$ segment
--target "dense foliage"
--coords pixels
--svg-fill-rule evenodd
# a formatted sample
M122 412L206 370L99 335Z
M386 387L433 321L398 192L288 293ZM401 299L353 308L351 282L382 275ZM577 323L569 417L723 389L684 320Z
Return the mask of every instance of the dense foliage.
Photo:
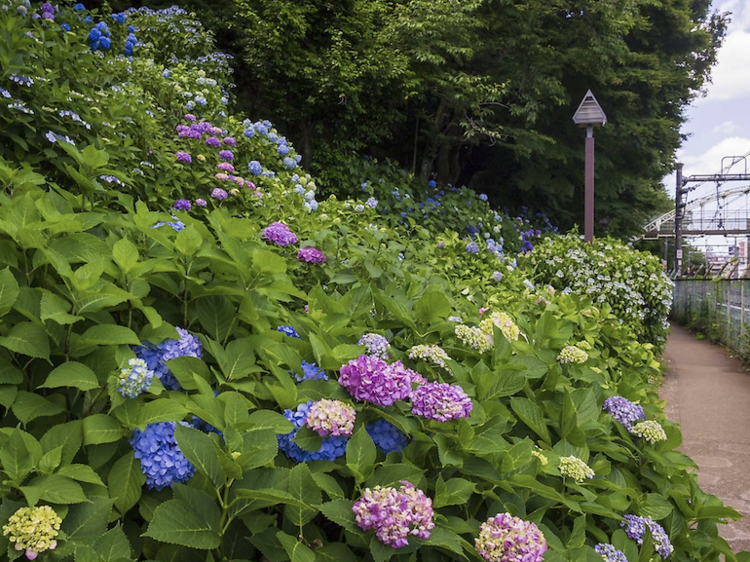
M254 114L269 116L289 134L326 186L335 187L353 152L391 159L427 181L433 173L443 183L466 184L500 204L555 211L554 221L565 229L583 221L583 133L571 120L587 89L593 90L609 118L609 125L597 131L597 230L618 235L636 234L641 224L669 206L660 181L672 168L675 149L680 146L684 109L706 84L725 32L726 14L711 13L709 0L666 2L646 0L527 0L511 2L503 0L351 0L334 4L317 0L225 0L219 3L192 0L190 5L208 16L223 45L237 56L240 102Z
M315 179L301 172L295 149L269 122L244 120L228 111L230 69L199 24L179 9L108 14L4 0L0 15L0 377L1 557L94 561L148 560L401 561L495 560L519 555L531 560L719 560L739 560L716 531L719 521L739 515L699 489L691 460L675 450L681 441L679 429L663 417L653 385L660 368L653 344L638 342L638 316L621 321L610 305L527 280L518 252L531 249L542 228L492 212L482 196L451 187L407 185L373 165L362 170L361 200L317 199ZM640 260L619 248L610 258L624 267Z

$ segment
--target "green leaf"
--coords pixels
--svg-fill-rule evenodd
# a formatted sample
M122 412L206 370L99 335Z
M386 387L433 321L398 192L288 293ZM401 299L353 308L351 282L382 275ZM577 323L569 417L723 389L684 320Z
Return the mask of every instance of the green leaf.
M346 462L347 466L353 473L358 483L360 483L367 479L373 471L377 453L374 443L364 427L360 427L354 434L347 445L346 454Z
M84 445L91 445L114 442L119 440L125 435L125 431L121 424L116 419L104 414L94 414L83 419L83 441Z
M232 341L227 345L225 354L218 363L227 381L236 380L243 378L252 372L255 365L255 358L254 347L250 342L252 338L245 338Z
M2 465L2 469L8 476L8 477L19 485L33 468L33 460L26 446L21 430L14 429L6 443L0 450L0 462Z
M650 517L656 521L664 519L672 512L673 508L672 504L661 496L658 494L651 493L642 495L639 501L640 507L640 515Z
M452 312L452 308L450 302L444 292L430 291L424 294L417 302L414 307L414 316L420 321L425 324L431 324L449 316Z
M415 466L406 464L392 464L394 465L379 466L367 481L365 486L372 488L376 486L394 486L398 487L400 481L405 480L410 481L415 484L422 477L422 470Z
M28 487L36 489L34 493L39 495L39 499L56 504L74 504L87 501L87 498L79 484L72 479L58 474L35 477L30 483ZM26 485L20 489L26 494Z
M99 476L92 468L87 465L77 464L71 464L73 465L62 466L56 473L68 477L78 481L103 486L105 485Z
M221 517L221 512L213 501L202 509L196 510L189 502L179 499L173 499L160 504L156 509L153 517L144 536L149 537L161 542L203 550L211 550L219 547L221 540L219 533L219 524Z
M512 411L533 431L548 444L551 444L551 437L547 425L544 420L544 416L540 407L529 399L520 397L514 397L510 400Z
M202 326L214 340L221 342L226 338L234 322L236 311L227 297L223 296L207 296L197 299L194 306L199 320Z
M320 450L322 446L322 442L323 438L317 433L306 426L302 426L297 432L295 436L292 440L295 443L302 449L309 452L316 452Z
M294 429L294 425L287 419L283 415L271 410L259 410L249 415L248 425L254 430L267 429L271 429L278 434L288 434Z
M338 543L332 542L315 549L316 562L359 562L358 558L357 558L348 546L342 543Z
M291 497L306 505L310 506L319 505L322 501L322 495L306 463L299 463L291 470L289 482L289 493ZM312 507L303 508L299 504L287 505L285 511L285 515L293 525L301 527L311 521L319 511Z
M142 405L138 413L137 424L140 428L149 424L168 421L181 421L187 413L186 408L174 400L166 399L159 399L148 402Z
M203 242L201 235L193 225L189 225L181 230L177 235L175 242L175 249L182 254L186 256L189 256L193 254L199 249Z
M141 469L140 461L134 458L134 452L130 451L115 462L108 475L108 487L110 497L114 499L114 504L121 514L125 514L129 510L136 505L142 494L142 487L145 482L146 478Z
M5 316L12 308L19 294L19 286L15 278L10 269L7 267L0 272L0 317Z
M22 371L4 359L0 359L0 384L17 385L21 383L26 379Z
M66 407L59 403L55 403L40 395L23 391L19 391L12 407L13 413L24 425L37 418L56 415L64 411Z
M139 254L136 246L125 237L114 244L112 251L112 256L114 260L123 272L127 274L136 264L138 262Z
M0 345L15 353L19 353L31 357L49 360L50 351L49 340L44 328L30 322L21 322L14 325L6 337L0 337Z
M81 152L85 164L93 170L106 166L109 161L109 154L104 150L99 150L93 145L87 145Z
M183 390L198 390L198 386L194 378L197 376L207 381L210 379L211 375L207 365L199 358L188 356L184 356L166 361L165 363L177 380Z
M83 440L83 436L82 432L83 424L79 419L73 421L56 425L48 430L40 440L41 445L44 451L47 452L61 445L62 446L61 463L63 465L70 464L82 445Z
M97 496L93 496L86 502L71 506L61 526L62 530L66 533L68 542L91 545L106 532L107 524L113 501L108 498Z
M180 424L176 424L175 429L175 436L178 445L185 456L199 471L208 476L217 488L221 488L226 483L226 478L222 470L218 455L214 444L209 436L193 428L184 426Z
M303 544L293 537L279 530L276 534L276 536L290 558L291 562L314 562L316 558L315 553L310 548Z
M42 296L41 301L41 312L40 317L42 321L51 320L61 325L71 324L84 319L82 316L76 316L69 314L72 304L63 298L50 292L45 291Z
M94 543L94 549L102 562L120 562L131 559L131 550L129 542L119 523L116 526L108 531Z
M339 499L318 506L319 510L326 518L347 530L358 534L362 533L361 529L357 526L355 516L352 510L354 502L346 499Z
M140 340L135 333L129 328L123 326L108 324L100 324L90 328L83 333L77 343L78 348L82 348L95 345L140 345Z
M440 474L436 486L436 493L434 503L435 508L453 505L461 505L465 504L475 491L475 484L467 480L458 477L450 478L446 483Z
M77 362L69 361L55 368L49 375L44 383L39 388L73 387L85 391L99 388L100 386L95 373L87 366Z
M59 446L45 453L42 457L37 466L37 472L44 474L51 474L60 465L62 454L62 446Z

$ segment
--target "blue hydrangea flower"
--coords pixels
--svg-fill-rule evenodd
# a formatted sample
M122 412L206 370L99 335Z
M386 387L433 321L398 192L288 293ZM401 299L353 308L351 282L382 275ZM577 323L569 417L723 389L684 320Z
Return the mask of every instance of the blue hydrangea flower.
M142 359L135 358L128 361L128 366L122 368L118 383L117 391L124 397L129 398L135 398L145 391L151 384L154 372L148 368L146 362Z
M604 543L600 543L596 545L595 550L606 562L628 562L627 558L622 551L616 549L612 544Z
M248 166L249 170L253 175L257 176L261 174L263 170L261 164L257 161L251 161Z
M291 170L292 169L294 169L297 165L296 161L292 158L288 156L286 156L283 160L283 162L284 166Z
M285 156L289 153L289 149L288 145L284 144L281 144L277 147L277 151L280 156Z
M74 5L73 10L76 11L81 11L85 10L85 6L81 3L78 3Z
M365 203L365 205L371 208L371 209L375 209L376 208L378 204L378 200L373 197L369 197Z
M478 246L476 243L472 241L472 242L468 243L465 248L467 252L473 255L477 254L479 250Z
M125 24L127 16L124 12L113 14L112 13L111 18L117 23L123 25Z
M488 196L485 194L483 193L479 195L479 199L486 202L488 200Z
M156 375L167 390L180 390L181 388L177 380L166 365L166 361L184 356L202 358L202 345L199 339L178 326L176 329L180 336L180 340L169 339L155 346L145 341L142 346L137 346L134 350L138 358L143 359L149 369L153 370Z
M435 188L436 186L437 185L435 180L431 180L428 182L428 186L431 188Z
M160 221L151 226L151 228L158 228L165 225L169 226L178 232L185 228L185 224L180 221L179 219L174 222L168 222Z
M327 376L323 370L318 368L318 366L314 363L309 363L305 361L301 361L301 365L303 372L302 378L297 372L294 375L298 383L299 382L311 380L328 380Z
M175 422L161 422L147 425L144 431L135 428L130 443L135 452L134 457L140 460L142 470L146 477L146 484L149 488L159 490L170 487L176 482L183 483L190 479L195 472L195 468L185 457L178 446L174 435L175 429ZM180 422L184 427L189 425L184 422Z
M292 326L282 325L281 325L277 327L277 331L284 333L287 336L296 338L300 338L299 334L296 331Z
M296 435L299 428L305 425L307 414L311 406L315 402L309 401L299 405L296 411L289 409L285 410L283 415L294 424L295 428L289 434L283 435L278 435L279 448L290 458L298 462L305 462L315 460L328 460L333 461L345 454L348 438L341 436L335 436L324 438L322 440L321 448L314 452L306 451L299 447L293 440Z
M409 442L408 437L395 426L384 419L380 419L367 425L366 430L372 439L376 446L382 450L387 454L391 452L401 452Z
M64 24L61 24L61 29L66 32L70 32L71 30L70 25L66 23L62 23Z

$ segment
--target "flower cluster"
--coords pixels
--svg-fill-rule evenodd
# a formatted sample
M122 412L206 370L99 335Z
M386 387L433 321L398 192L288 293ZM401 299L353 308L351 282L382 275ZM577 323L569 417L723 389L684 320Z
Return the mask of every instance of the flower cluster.
M454 375L447 363L450 358L444 350L439 345L425 345L421 344L408 349L408 358L413 359L417 358L422 359L426 359L446 370L450 375Z
M298 462L304 462L316 460L328 460L332 461L345 454L346 446L348 441L347 437L341 436L333 436L323 438L320 450L311 452L306 451L298 446L293 440L299 429L306 424L306 419L311 407L314 403L311 401L299 404L296 411L287 408L282 415L294 424L294 428L290 433L278 435L279 448L290 458Z
M161 422L148 425L143 432L136 428L130 442L135 452L134 457L140 460L142 470L146 477L146 485L150 488L160 490L172 486L175 482L183 483L192 477L196 469L184 456L175 439L175 422ZM184 427L189 425L185 422L180 422Z
M630 430L633 434L644 439L650 443L654 443L667 440L667 436L662 426L657 421L651 420L643 421L632 426Z
M509 315L503 312L492 312L490 316L482 321L479 325L480 329L489 336L493 337L493 327L497 326L508 341L514 341L518 340L520 334L520 330L516 324L514 323Z
M366 430L377 447L387 454L391 452L401 452L409 442L408 437L395 426L386 420L380 419L367 425Z
M279 222L273 222L263 230L262 237L263 239L283 247L297 242L297 236L291 231L287 225Z
M300 249L297 256L298 261L310 263L322 263L326 261L325 254L319 249L314 247L308 246Z
M557 357L558 361L563 364L571 363L578 364L584 364L588 359L588 354L586 351L582 350L575 346L565 346L560 352Z
M294 327L286 325L281 325L277 327L277 331L280 332L284 333L285 335L289 337L300 338L299 334L298 334L294 328Z
M100 22L93 27L89 32L88 37L89 45L92 51L101 50L107 50L111 47L110 32L106 23Z
M664 559L668 558L674 549L663 527L649 517L645 517L628 514L624 516L625 521L621 522L621 526L625 527L626 534L639 544L643 544L643 538L647 528L651 533L655 549Z
M630 431L634 423L645 419L645 415L642 406L632 402L621 396L612 396L605 400L603 406L603 410L613 417L616 421L622 424Z
M594 478L595 472L582 460L575 456L560 457L559 469L561 476L572 478L575 482L580 483L588 479Z
M493 348L493 338L479 328L460 324L455 327L455 334L462 343L475 349L482 353L486 352Z
M310 406L306 419L306 425L315 432L322 437L335 436L351 436L353 429L356 416L356 412L353 406L337 400L321 399Z
M426 382L424 378L416 372L406 368L398 361L390 365L380 358L361 354L358 359L352 360L340 369L339 383L357 400L367 401L380 406L389 406L400 400L405 400L412 394L412 383L422 383Z
M510 562L514 561L533 562L541 562L547 549L547 541L535 523L525 521L508 513L502 513L490 518L480 526L479 537L475 539L475 547L480 556L487 562Z
M422 539L430 538L430 532L435 526L433 518L432 500L421 491L408 482L402 480L402 485L398 490L394 488L377 486L373 489L366 488L361 497L353 506L356 522L362 530L374 530L379 541L394 548L400 548L408 545L408 536L412 535Z
M367 333L361 337L356 345L365 346L367 351L367 355L385 360L390 358L388 351L391 346L387 339L383 336L373 333Z
M143 359L135 358L128 360L128 366L121 369L117 390L123 397L130 398L135 398L145 391L151 384L154 372L148 368L146 363Z
M143 342L143 345L134 348L137 357L145 362L148 369L153 371L167 390L177 390L181 388L177 380L165 363L171 359L186 356L202 358L202 345L199 339L191 334L187 330L177 327L177 331L180 336L180 340L169 339L155 346L147 342Z
M600 543L596 545L594 550L600 555L601 555L605 562L629 562L623 552L615 548L612 544L606 543Z
M34 507L22 507L10 516L7 524L3 526L3 535L8 536L8 540L13 543L15 551L23 551L28 560L33 560L42 552L55 549L57 545L56 537L58 536L62 520L50 506L45 505Z
M318 368L317 364L301 361L301 367L303 372L302 376L295 373L295 377L298 383L299 382L311 380L328 380L327 376L323 370Z
M468 418L473 408L471 400L460 386L434 382L420 385L412 392L412 413L426 418L444 422L461 418Z

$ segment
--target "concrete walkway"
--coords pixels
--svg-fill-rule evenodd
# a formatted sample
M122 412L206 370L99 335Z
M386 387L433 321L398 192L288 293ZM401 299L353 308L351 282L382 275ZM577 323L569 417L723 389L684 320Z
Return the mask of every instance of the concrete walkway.
M747 517L739 521L720 526L720 533L730 544L735 551L750 549L750 373L723 348L706 341L696 340L695 334L673 324L664 355L668 369L660 397L666 401L665 412L668 418L681 424L683 443L679 450L691 457L699 466L699 483L704 491L714 494Z

